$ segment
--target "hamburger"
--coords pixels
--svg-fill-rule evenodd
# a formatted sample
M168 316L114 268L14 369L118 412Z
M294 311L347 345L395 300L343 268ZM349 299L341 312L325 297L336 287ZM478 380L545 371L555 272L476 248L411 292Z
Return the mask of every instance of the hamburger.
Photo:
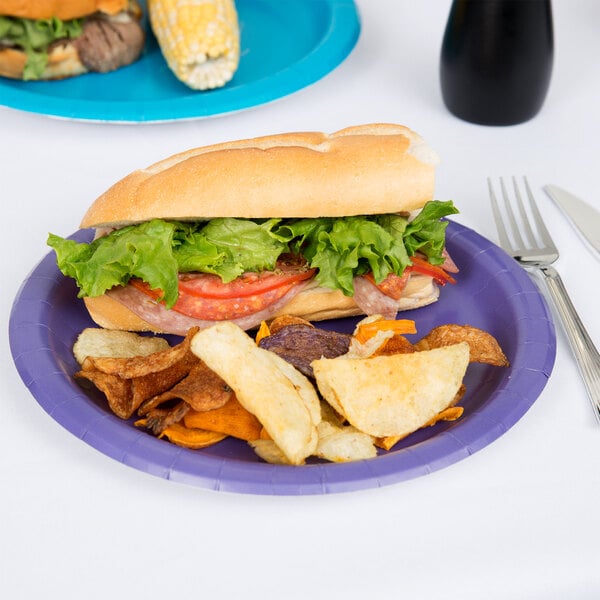
M58 267L64 274L74 278L91 317L100 326L113 329L183 334L193 326L206 327L219 321L232 321L247 330L284 313L313 321L374 313L393 319L398 312L427 305L438 300L439 285L454 281L450 273L457 270L445 250L445 216L458 212L452 203L433 200L436 155L415 132L399 124L370 124L346 128L330 135L317 132L287 133L191 149L134 172L114 184L89 207L80 227L95 229L94 239L88 244L50 234L47 242L56 251Z
M89 72L105 73L137 61L143 49L145 34L141 24L142 11L140 5L134 0L0 0L0 76L22 80L49 80L66 78Z

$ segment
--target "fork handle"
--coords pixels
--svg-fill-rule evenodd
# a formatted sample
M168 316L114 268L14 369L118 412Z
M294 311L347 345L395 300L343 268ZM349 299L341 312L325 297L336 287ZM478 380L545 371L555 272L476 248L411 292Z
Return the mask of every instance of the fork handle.
M559 274L553 267L549 266L540 269L543 274L549 292L562 322L590 399L597 419L600 423L600 355L583 324L570 298Z

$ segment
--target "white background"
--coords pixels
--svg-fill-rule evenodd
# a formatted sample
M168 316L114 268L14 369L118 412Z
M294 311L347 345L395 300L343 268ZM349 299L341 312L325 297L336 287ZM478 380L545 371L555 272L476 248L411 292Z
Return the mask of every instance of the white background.
M397 485L355 493L302 497L263 497L212 492L170 482L124 466L91 448L59 426L41 409L19 378L10 355L7 332L11 304L24 277L47 252L45 242L48 231L66 236L76 230L87 205L108 186L132 170L189 147L288 130L336 130L349 125L377 121L401 122L420 132L442 157L435 191L438 199L453 199L462 211L456 220L496 241L485 181L487 176L527 174L562 254L557 266L593 339L600 345L597 292L599 263L540 189L547 182L564 186L600 209L598 165L600 142L600 3L593 0L554 0L556 54L551 89L541 113L531 122L512 127L492 128L468 124L450 115L442 104L438 76L440 46L450 0L360 0L362 33L354 52L335 71L309 88L264 107L207 120L149 125L120 125L68 122L0 107L1 243L2 260L0 398L0 588L5 598L184 598L339 598L590 599L600 596L600 426L595 421L576 368L560 329L555 369L543 393L523 418L500 439L467 459L435 473Z

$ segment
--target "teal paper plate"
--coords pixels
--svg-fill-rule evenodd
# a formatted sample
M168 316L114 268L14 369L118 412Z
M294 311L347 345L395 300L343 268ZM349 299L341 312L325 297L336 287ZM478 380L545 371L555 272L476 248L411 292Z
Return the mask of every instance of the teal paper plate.
M232 80L223 88L201 92L192 90L177 80L168 68L145 18L144 25L148 34L143 56L136 63L108 74L89 74L54 82L24 82L0 78L0 105L35 113L75 120L128 123L169 121L202 118L248 109L289 95L317 81L329 73L345 59L354 47L360 34L360 21L355 3L351 0L236 0L241 32L241 55L239 68Z

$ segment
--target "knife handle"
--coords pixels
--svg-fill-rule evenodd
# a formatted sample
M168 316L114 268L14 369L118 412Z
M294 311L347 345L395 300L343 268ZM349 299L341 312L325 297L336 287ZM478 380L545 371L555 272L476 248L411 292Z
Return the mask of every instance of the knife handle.
M544 276L547 288L562 322L582 377L598 422L600 422L600 355L583 324L572 303L560 276L553 267L541 267L541 271Z

